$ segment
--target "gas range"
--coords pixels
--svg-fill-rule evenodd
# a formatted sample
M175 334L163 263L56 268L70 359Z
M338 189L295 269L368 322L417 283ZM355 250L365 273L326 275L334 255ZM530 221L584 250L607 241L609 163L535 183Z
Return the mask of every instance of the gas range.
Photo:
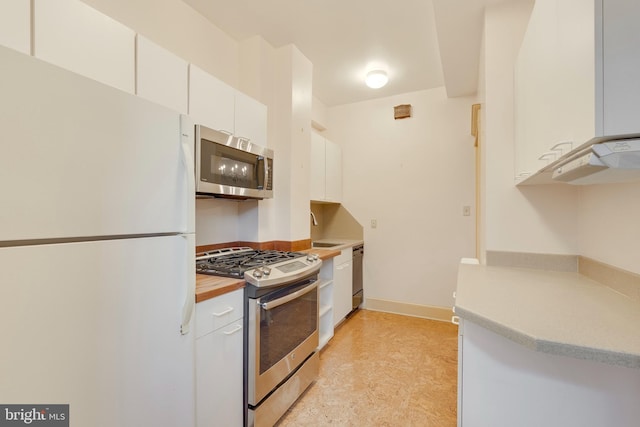
M205 252L196 254L196 273L243 279L248 283L257 287L270 287L286 284L317 272L322 264L318 256L304 253L269 250L257 250L247 247L233 247Z

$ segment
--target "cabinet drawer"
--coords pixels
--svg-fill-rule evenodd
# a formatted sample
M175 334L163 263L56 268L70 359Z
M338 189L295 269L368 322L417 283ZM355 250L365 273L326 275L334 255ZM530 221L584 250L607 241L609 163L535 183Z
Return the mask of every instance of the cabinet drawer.
M340 255L336 256L334 259L334 266L338 266L346 262L351 260L353 255L353 249L354 248L350 247L342 250Z
M240 289L196 304L196 319L195 323L196 329L196 338L200 337L243 317L243 289Z

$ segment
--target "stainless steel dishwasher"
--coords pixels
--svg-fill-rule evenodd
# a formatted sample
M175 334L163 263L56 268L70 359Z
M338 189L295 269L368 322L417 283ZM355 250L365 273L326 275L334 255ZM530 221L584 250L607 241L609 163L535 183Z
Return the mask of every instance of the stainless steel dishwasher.
M353 268L352 279L352 288L353 292L352 305L352 310L358 309L363 300L363 259L364 249L363 245L357 245L353 247L353 260L352 264Z

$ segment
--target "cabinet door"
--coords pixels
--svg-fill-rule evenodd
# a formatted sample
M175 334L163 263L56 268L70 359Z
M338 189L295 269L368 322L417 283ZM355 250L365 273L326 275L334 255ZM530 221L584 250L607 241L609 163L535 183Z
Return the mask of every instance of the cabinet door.
M221 81L190 63L189 70L189 114L196 124L201 124L216 130L222 130L227 132L234 133L234 118L235 90L230 86Z
M195 315L195 328L196 338L203 336L243 317L243 290L239 289L196 304Z
M558 135L559 113L556 108L558 101L558 81L556 77L558 52L556 32L557 24L557 0L537 0L534 6L515 66L516 148L516 173L527 172L534 172L545 166L550 161L537 159L559 140Z
M172 109L186 115L188 111L188 63L170 52L157 45L141 35L137 35L136 64L136 94L144 98Z
M267 146L267 107L256 100L240 92L236 91L235 98L235 128L234 132L236 136L246 138L258 145L265 147Z
M342 198L342 153L339 145L328 140L325 140L325 187L325 199L328 201L337 202L341 202Z
M596 51L594 42L595 38L595 10L593 1L575 0L558 0L557 9L557 40L556 45L559 52L557 56L557 74L555 78L558 97L556 103L555 110L559 116L557 137L555 141L550 141L550 145L563 141L572 141L574 148L582 144L595 136L595 90ZM565 145L563 153L568 151L569 147Z
M210 427L215 426L226 427L243 426L243 418L243 321L239 320L197 339L196 344L196 418L198 427Z
M325 138L314 132L312 132L311 145L311 158L310 171L311 175L310 188L310 199L313 200L323 201L325 198L325 167L326 163L325 144Z
M0 4L0 45L8 47L26 54L30 54L30 2L23 0L3 0Z
M604 0L603 5L603 85L604 98L603 103L603 131L605 135L636 133L640 131L640 125L638 119L640 115L640 85L637 78L640 73L640 33L637 29L637 23L640 16L640 3L636 1L622 0Z
M336 266L334 270L334 305L333 309L334 319L334 325L336 325L351 311L352 305L352 272L353 267L351 258L349 256L349 260ZM343 254L347 251L351 252L351 248L343 250Z
M35 56L69 70L130 93L134 93L135 57L135 32L107 16L77 0L34 0L34 34Z

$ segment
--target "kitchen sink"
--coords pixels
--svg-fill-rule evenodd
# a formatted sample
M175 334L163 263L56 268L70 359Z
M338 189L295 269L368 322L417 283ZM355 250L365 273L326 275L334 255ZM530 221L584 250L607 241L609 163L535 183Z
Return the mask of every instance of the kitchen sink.
M329 248L337 246L343 245L343 243L327 242L312 242L312 247L319 248Z

